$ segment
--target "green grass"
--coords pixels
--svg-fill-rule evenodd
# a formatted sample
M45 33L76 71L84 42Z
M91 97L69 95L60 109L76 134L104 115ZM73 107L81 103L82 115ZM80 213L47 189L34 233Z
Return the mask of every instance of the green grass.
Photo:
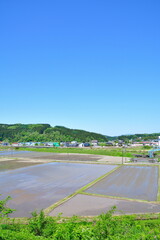
M20 150L33 151L42 152L65 153L72 153L87 154L102 155L111 156L115 156L122 157L122 154L125 157L132 157L132 154L136 151L130 152L131 151L126 151L126 153L122 153L122 149L120 148L108 148L104 149L98 148L20 148Z
M153 203L157 204L157 201L151 201L145 200L135 199L124 197L113 196L100 194L92 193L85 192L81 192L81 194L91 196L95 196L100 197L113 199L122 200L132 201L136 202L147 203Z
M53 148L28 148L18 147L18 149L16 147L16 150L21 150L32 151L42 152L59 153L70 153L89 154L100 155L113 156L122 157L122 155L125 157L132 158L133 156L133 154L147 154L149 150L144 147L129 147L124 150L126 150L124 153L121 147L116 147L98 148ZM1 150L6 150L9 148L7 147L2 147Z
M113 156L122 157L122 155L125 157L132 158L133 156L133 154L145 154L145 156L148 152L148 149L146 149L143 147L129 147L125 149L125 152L124 151L121 147L108 147L106 148L19 148L19 150L35 151L40 152L66 153L71 153L88 154L100 155Z

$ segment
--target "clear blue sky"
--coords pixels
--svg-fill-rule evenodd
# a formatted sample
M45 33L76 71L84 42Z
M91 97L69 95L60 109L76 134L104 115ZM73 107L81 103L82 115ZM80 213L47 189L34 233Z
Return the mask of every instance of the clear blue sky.
M112 136L133 133L145 133L160 132L160 0L55 0L0 0L0 97L1 101L0 108L0 123L48 123L53 126L58 125L92 131Z

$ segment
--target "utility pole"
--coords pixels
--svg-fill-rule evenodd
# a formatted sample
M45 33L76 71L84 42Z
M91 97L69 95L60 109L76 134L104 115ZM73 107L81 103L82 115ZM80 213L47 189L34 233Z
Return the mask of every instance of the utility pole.
M125 164L126 162L126 146L125 148Z
M122 147L122 165L123 163L123 159L124 161L123 156L123 152L124 154L123 149L123 145Z
M126 162L126 148L125 146L122 146L122 164L124 164L124 162ZM125 161L124 161L124 160L125 160Z

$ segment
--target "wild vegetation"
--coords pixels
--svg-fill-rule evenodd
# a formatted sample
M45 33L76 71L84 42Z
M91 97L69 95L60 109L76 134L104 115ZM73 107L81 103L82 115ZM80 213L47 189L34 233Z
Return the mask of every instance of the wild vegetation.
M158 214L155 219L150 217L145 219L144 217L139 219L136 215L132 216L118 216L120 217L112 216L115 210L115 206L111 210L98 216L91 219L74 216L71 218L65 219L60 216L54 217L45 216L43 210L38 214L35 212L31 213L33 217L24 221L18 221L15 219L8 219L4 217L0 216L0 240L46 240L44 239L52 240L50 239L59 240L108 240L126 240L130 239L134 240L151 239L160 239L160 217Z
M5 218L3 217L8 217L8 215L12 213L14 210L15 212L15 210L8 207L6 205L9 199L10 201L11 197L9 196L4 199L0 200L0 219Z
M65 141L70 141L87 142L95 139L101 142L107 141L107 137L101 134L99 134L82 130L74 129L70 129L65 127L59 126L52 127L48 124L15 124L11 125L5 124L0 124L0 141L15 142L31 142L29 141L39 142L58 141L56 142Z

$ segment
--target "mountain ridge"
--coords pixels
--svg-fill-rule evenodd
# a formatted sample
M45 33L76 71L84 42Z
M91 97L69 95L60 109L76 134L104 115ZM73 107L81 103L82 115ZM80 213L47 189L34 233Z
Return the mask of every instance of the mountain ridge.
M39 142L46 141L72 141L87 142L93 140L103 141L107 141L108 140L105 135L93 132L77 129L72 129L62 126L58 126L53 127L49 124L22 124L19 123L15 124L0 124L0 141L4 141L7 140L11 142L16 141L20 141L24 142L29 141L41 141Z

